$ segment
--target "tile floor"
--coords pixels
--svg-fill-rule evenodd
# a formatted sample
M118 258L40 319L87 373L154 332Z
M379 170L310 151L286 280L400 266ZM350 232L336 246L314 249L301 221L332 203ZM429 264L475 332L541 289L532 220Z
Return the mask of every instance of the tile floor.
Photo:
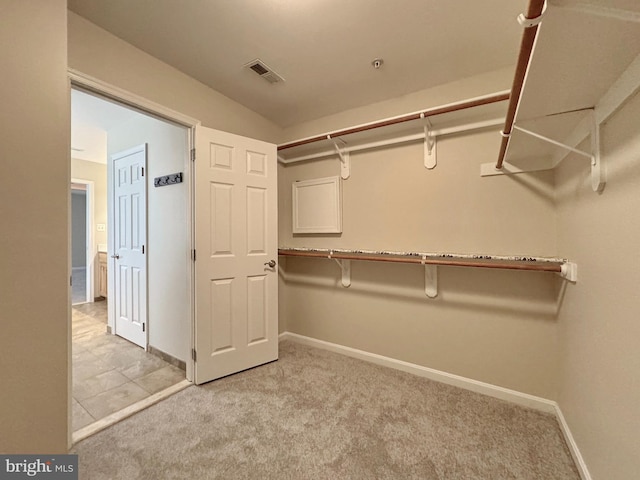
M75 431L181 381L185 379L185 372L155 356L147 353L141 348L117 336L106 333L107 313L107 301L74 305L72 309L72 330L73 394L72 427Z

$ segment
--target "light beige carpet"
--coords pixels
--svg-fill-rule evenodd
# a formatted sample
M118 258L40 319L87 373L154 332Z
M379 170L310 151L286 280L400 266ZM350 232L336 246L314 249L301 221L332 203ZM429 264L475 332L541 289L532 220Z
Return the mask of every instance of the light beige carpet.
M280 343L280 360L200 387L191 387L148 409L76 445L81 479L438 479L509 479L580 480L556 421L552 416L453 387L332 353L285 341Z

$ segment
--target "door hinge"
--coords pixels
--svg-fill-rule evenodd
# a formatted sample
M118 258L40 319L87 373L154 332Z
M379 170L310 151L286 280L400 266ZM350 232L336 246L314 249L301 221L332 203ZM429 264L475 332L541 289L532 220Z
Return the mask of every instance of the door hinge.
M141 167L142 175L143 178L145 173L145 168L143 167Z
M196 251L194 248L192 251L192 258L195 263L196 260Z
M145 247L146 246L142 245L142 254L146 253L145 252Z
M191 160L191 161L195 161L196 156L196 152L195 148L192 148L190 152Z
M72 276L70 276L70 286L73 286L72 280Z
M142 326L142 331L145 332L146 330L146 323L143 323Z
M197 361L197 357L196 350L193 348L192 347L191 353L192 359L193 361Z

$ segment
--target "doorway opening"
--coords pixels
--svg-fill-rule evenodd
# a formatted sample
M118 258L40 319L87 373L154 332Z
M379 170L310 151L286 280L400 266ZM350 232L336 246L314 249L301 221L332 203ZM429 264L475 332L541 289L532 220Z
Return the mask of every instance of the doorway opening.
M71 186L71 251L72 273L72 304L76 305L92 301L93 296L92 255L91 249L92 241L92 203L91 198L93 191L93 182L76 179L72 179Z
M71 430L75 439L112 417L185 380L191 348L192 298L191 219L190 160L191 128L149 114L95 93L71 87L72 128L71 176L79 186L72 192L72 261L73 283L79 293L72 300L72 395ZM185 182L160 188L154 187L154 178L179 173ZM145 146L137 163L124 165L127 151ZM74 203L86 209L84 224L74 218ZM84 239L85 263L81 265L79 245L77 256L74 247ZM123 195L126 182L144 187ZM123 318L141 331L124 328ZM75 235L76 226L79 233L84 225L85 235ZM132 257L135 252L139 256L135 262Z

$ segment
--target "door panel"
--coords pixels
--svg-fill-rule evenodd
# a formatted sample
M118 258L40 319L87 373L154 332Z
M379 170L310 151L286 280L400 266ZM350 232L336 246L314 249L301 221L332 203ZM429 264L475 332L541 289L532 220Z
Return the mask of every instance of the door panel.
M112 156L114 185L114 250L113 255L116 274L114 278L115 304L115 321L114 330L116 334L146 349L146 261L144 250L146 239L146 187L143 173L146 166L146 144Z
M266 265L270 260L277 260L277 175L275 145L201 127L196 132L197 153L195 182L196 194L196 315L195 342L197 354L195 373L196 383L202 383L277 359L278 349L277 270Z

